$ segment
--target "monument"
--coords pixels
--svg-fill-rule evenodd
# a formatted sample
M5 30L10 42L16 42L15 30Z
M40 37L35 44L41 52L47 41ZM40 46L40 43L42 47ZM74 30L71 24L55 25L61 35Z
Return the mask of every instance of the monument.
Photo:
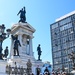
M36 58L35 60L33 49L33 45L32 41L33 43L33 38L34 38L33 34L35 31L35 29L27 22L26 21L26 16L25 15L26 11L24 6L19 12L17 15L21 14L20 15L20 19L18 23L14 24L11 28L11 47L9 59L8 57L7 60L3 60L3 62L0 62L0 67L2 64L3 70L0 70L0 73L2 73L2 75L12 74L10 75L15 74L23 73L21 74L27 74L28 71L29 74L27 75L30 75L32 73L35 75L37 74L36 71L38 65L41 73L41 69L43 65L43 63L41 59L40 61L40 56L37 58L39 59L38 62ZM26 64L31 64L29 66Z

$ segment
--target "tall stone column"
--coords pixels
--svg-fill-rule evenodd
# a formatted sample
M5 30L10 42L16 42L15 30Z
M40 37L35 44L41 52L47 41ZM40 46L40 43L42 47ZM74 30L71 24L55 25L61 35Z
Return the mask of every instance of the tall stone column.
M30 56L33 56L33 50L32 41L32 37L30 37L29 40L29 48Z
M22 34L18 34L18 40L20 41L21 47L19 46L18 45L19 53L20 55L22 53Z
M11 46L10 57L14 55L14 48L13 50L14 46L14 42L12 38L11 39Z

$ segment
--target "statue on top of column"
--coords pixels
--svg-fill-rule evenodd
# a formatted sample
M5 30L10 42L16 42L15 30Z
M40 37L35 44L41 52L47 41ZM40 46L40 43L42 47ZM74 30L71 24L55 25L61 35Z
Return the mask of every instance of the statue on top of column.
M38 60L40 60L41 53L42 53L40 45L40 43L37 48L38 54Z
M21 46L20 42L17 37L18 36L15 36L11 35L11 36L14 41L14 49L13 47L14 51L14 56L20 56L19 55L18 45L19 46ZM16 55L16 54L17 54L18 55Z
M18 13L17 15L21 14L20 15L20 19L19 22L26 23L26 15L25 17L26 11L24 6Z

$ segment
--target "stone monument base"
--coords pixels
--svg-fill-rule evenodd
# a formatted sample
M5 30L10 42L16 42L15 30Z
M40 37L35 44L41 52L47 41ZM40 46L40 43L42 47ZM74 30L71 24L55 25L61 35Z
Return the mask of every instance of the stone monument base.
M6 73L6 69L7 61L1 60L0 61L0 75L8 75Z

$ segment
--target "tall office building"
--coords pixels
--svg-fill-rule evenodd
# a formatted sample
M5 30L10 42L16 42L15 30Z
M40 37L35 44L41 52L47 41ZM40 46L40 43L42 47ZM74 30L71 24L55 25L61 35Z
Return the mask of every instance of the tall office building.
M53 69L56 71L64 71L64 70L68 72L72 71L72 66L73 68L72 64L72 60L70 58L69 60L68 53L69 55L72 51L75 52L75 11L72 12L57 19L56 22L50 25L51 34L51 38L52 50L53 66Z

